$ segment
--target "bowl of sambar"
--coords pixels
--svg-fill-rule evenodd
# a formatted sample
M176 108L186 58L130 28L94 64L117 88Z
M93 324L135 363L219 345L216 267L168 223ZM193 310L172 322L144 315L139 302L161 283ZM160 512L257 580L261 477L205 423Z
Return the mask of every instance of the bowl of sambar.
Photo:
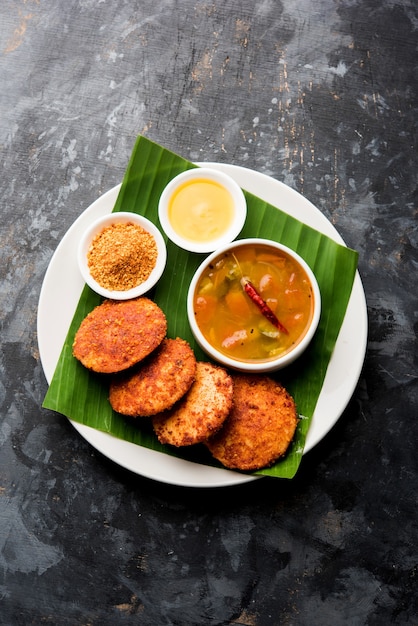
M243 372L269 372L283 368L299 357L309 344L317 329L321 311L321 295L314 273L302 257L286 246L268 239L253 238L238 240L219 249L207 257L200 266L193 277L188 291L187 308L189 323L194 337L201 348L213 359L227 367Z

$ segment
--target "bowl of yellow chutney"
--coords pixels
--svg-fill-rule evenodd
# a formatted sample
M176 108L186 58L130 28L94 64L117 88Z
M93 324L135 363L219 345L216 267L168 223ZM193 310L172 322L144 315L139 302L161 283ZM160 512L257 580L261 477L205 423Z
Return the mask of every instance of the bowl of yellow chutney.
M168 238L180 248L197 253L209 253L234 240L240 233L245 223L247 212L246 200L242 189L229 175L211 168L198 167L183 172L171 180L161 194L158 207L158 214L161 225Z

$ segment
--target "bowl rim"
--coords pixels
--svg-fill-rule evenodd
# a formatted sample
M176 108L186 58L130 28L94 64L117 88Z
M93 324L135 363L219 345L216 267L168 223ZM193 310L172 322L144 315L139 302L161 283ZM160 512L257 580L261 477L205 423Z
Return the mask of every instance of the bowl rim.
M79 242L77 254L79 268L82 276L87 285L94 291L105 298L116 300L127 300L143 295L153 288L163 274L165 268L167 257L167 252L164 239L160 231L156 225L147 218L134 212L120 211L104 215L92 222L82 236ZM89 270L87 260L87 254L90 244L94 237L106 227L116 223L128 223L131 222L142 227L154 237L157 247L157 258L156 263L148 278L138 286L127 290L110 290L103 287L93 278Z
M173 178L169 182L161 193L158 205L158 217L163 230L168 238L179 247L190 252L207 254L233 241L240 233L245 223L247 215L247 204L244 192L235 180L227 173L208 167L195 167L182 172ZM231 225L224 234L215 239L205 242L194 242L184 238L175 231L168 217L168 211L169 201L176 188L189 180L197 179L198 178L204 178L215 181L225 187L232 197L234 203L235 215Z
M318 327L321 315L321 294L317 280L313 271L300 254L287 246L278 242L264 238L251 237L251 238L239 239L215 251L203 260L195 272L191 280L187 296L187 314L189 323L193 336L200 347L208 356L224 366L239 371L249 373L264 373L271 372L281 369L294 362L305 350L311 341ZM203 335L196 321L194 313L194 293L201 274L211 262L226 252L242 245L253 245L255 244L271 246L288 254L298 262L305 271L311 283L314 296L314 308L310 325L302 339L294 348L275 359L249 362L234 359L222 353L213 347Z

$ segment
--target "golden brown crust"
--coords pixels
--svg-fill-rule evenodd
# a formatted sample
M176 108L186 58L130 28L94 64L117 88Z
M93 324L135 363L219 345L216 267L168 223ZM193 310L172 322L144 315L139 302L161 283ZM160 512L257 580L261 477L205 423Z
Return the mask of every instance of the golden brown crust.
M204 362L198 362L196 369L196 378L190 389L183 399L168 412L156 415L153 419L153 426L160 443L176 446L185 446L200 443L219 430L231 409L232 403L233 388L231 376L222 367Z
M270 466L280 457L285 454L294 436L298 420L295 404L293 399L283 386L274 380L266 376L233 374L234 392L233 407L221 430L213 437L205 442L212 455L226 467L231 469L246 470L255 470Z
M159 345L166 335L167 323L164 313L156 304L147 298L142 297L123 301L106 300L90 312L82 322L76 334L73 345L73 355L87 368L96 372L109 374L122 371L139 362L147 356Z
M196 359L193 351L190 346L185 340L179 338L175 339L164 339L160 345L148 358L132 371L116 377L111 381L109 396L109 400L113 409L122 414L134 417L143 416L149 416L170 409L189 389L195 379L196 367Z

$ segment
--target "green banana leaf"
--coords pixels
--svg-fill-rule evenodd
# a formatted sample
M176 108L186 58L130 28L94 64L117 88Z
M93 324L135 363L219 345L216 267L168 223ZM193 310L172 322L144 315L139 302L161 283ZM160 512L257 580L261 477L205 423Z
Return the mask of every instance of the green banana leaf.
M307 432L324 380L326 372L344 317L351 292L358 261L357 252L338 244L328 237L245 191L248 209L247 220L239 238L257 236L281 242L298 252L315 272L321 292L322 312L319 326L311 345L295 365L273 375L284 384L295 399L301 418L294 441L286 456L272 467L255 473L276 477L293 478L300 464ZM72 345L75 334L84 316L101 302L101 298L85 286L71 324L52 380L43 403L44 407L63 414L72 420L106 432L133 443L196 462L217 466L203 445L176 450L159 443L148 423L139 425L133 421L113 412L108 401L108 378L87 371L72 355ZM163 189L173 177L195 165L140 135L136 142L113 211L130 211L142 214L158 225L158 202ZM148 294L162 309L167 316L169 337L181 337L189 341L200 361L208 358L195 343L187 321L186 300L189 282L204 256L186 252L167 240L167 263L165 272L154 291Z

